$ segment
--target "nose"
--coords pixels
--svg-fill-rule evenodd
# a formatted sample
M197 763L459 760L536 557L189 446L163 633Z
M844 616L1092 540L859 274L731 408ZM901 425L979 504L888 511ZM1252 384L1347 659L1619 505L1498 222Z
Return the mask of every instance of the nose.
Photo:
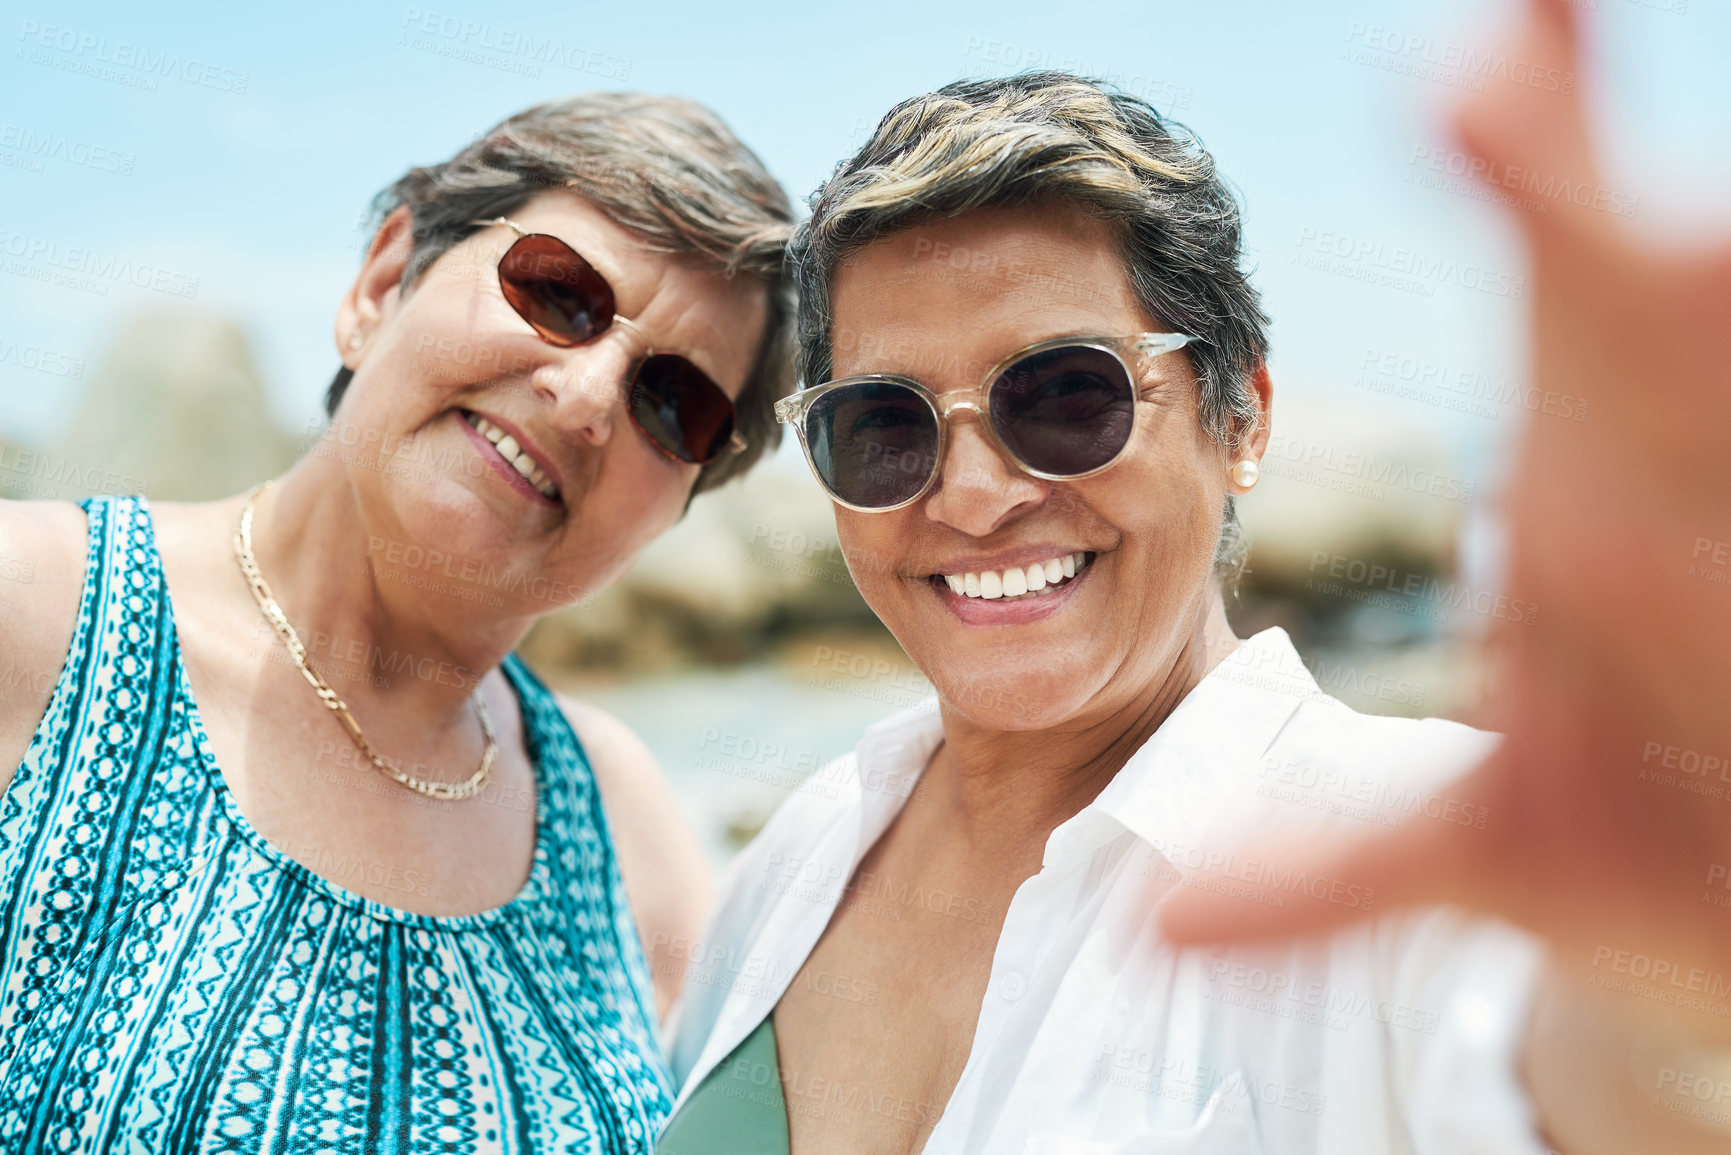
M533 387L552 402L552 425L564 436L597 448L607 443L626 403L631 373L643 354L634 335L616 327L594 341L573 348L539 368L532 377Z
M1025 473L1003 454L981 426L982 417L972 404L951 406L948 442L936 486L925 502L926 517L975 537L985 537L1018 515L1043 503L1051 489L1052 484ZM961 408L969 411L968 419L959 419Z

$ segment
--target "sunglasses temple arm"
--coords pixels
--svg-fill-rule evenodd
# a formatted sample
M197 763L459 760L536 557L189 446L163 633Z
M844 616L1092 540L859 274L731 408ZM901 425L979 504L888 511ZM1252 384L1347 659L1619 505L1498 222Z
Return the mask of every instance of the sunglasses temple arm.
M505 217L500 217L470 220L470 224L475 226L488 227L503 225L513 230L521 238L529 234L518 224Z
M1143 335L1135 341L1134 346L1138 352L1152 356L1173 352L1199 340L1187 334L1173 333L1151 333Z

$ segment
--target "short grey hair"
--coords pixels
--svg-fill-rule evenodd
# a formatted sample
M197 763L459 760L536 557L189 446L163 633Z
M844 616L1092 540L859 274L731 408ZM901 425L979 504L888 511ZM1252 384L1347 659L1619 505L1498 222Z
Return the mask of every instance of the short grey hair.
M805 385L819 384L833 374L831 282L845 259L868 243L932 219L957 216L976 209L1050 202L1074 205L1114 225L1127 277L1143 308L1163 322L1202 339L1185 350L1202 387L1199 406L1203 428L1217 442L1234 447L1253 430L1259 409L1251 377L1267 359L1267 319L1242 267L1241 209L1196 136L1149 105L1098 81L1047 69L1004 78L960 81L898 104L880 121L870 139L811 196L812 213L791 242L798 290L798 371ZM1247 546L1229 495L1215 561L1223 573L1241 567Z
M748 448L703 467L693 492L702 492L746 471L781 439L772 406L792 389L793 302L791 273L785 258L794 218L790 199L754 153L740 142L714 113L690 100L637 94L593 93L535 106L503 121L444 163L414 168L376 196L371 206L374 225L401 206L411 213L411 250L402 282L406 291L450 248L479 229L475 221L508 215L542 192L569 188L657 251L688 256L725 273L759 278L770 291L765 337L736 404L738 429ZM327 390L326 412L333 415L353 375L344 367Z

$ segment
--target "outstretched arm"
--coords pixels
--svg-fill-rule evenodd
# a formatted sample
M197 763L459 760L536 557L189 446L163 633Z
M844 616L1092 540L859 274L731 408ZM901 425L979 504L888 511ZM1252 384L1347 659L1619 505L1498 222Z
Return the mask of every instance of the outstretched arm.
M1509 537L1508 593L1543 608L1536 625L1501 623L1491 642L1503 744L1451 793L1489 814L1483 831L1426 821L1319 855L1293 848L1287 858L1376 889L1378 908L1443 900L1512 920L1541 935L1550 947L1554 979L1528 1033L1528 1083L1553 1139L1572 1153L1619 1150L1726 1150L1731 1138L1682 1100L1679 1081L1731 1080L1700 1054L1731 1055L1731 717L1731 352L1731 238L1721 236L1666 250L1595 207L1590 192L1601 185L1580 91L1565 95L1502 79L1462 108L1456 131L1492 176L1517 168L1589 193L1555 198L1543 214L1516 213L1533 269L1530 325L1536 388L1587 398L1591 417L1581 422L1532 419L1524 431L1505 513ZM1177 895L1162 913L1167 931L1180 942L1232 941L1322 930L1351 912L1325 902L1249 909L1196 890ZM1576 9L1565 0L1534 0L1509 59L1581 73ZM1632 997L1644 978L1655 997ZM1731 1119L1731 1098L1716 1104Z

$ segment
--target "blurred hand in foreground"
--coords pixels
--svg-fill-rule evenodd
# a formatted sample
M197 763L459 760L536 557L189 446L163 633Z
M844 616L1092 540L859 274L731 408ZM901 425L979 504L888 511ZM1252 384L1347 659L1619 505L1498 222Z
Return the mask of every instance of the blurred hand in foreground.
M1460 109L1455 129L1488 183L1557 180L1573 191L1546 201L1542 212L1514 211L1532 263L1531 325L1535 390L1584 398L1590 408L1583 422L1530 413L1504 510L1508 536L1507 594L1539 606L1536 625L1498 621L1489 642L1497 689L1489 725L1507 734L1497 752L1450 792L1490 816L1483 830L1420 819L1379 837L1319 848L1265 843L1266 856L1376 889L1377 908L1448 901L1511 920L1545 938L1558 971L1584 976L1618 950L1646 956L1659 976L1731 973L1731 514L1731 237L1666 250L1592 204L1600 180L1579 85L1566 95L1504 77ZM1164 928L1181 944L1224 943L1293 935L1332 927L1356 912L1299 896L1278 909L1188 888L1163 907ZM1579 77L1580 41L1574 9L1562 0L1534 0L1507 59ZM1721 1039L1731 1020L1714 1010L1692 1026Z

